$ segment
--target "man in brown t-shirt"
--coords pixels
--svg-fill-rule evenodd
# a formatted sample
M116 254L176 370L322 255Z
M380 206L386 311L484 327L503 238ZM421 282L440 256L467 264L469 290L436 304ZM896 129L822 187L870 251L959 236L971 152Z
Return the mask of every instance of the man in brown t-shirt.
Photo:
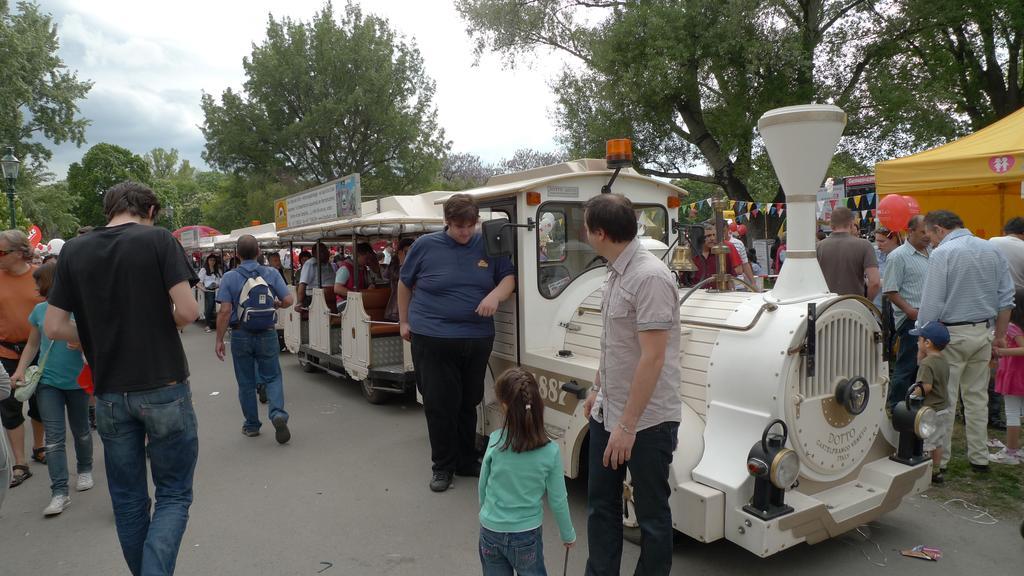
M832 234L817 245L817 258L829 288L833 292L840 295L860 295L872 301L881 288L881 280L877 260L871 243L855 235L855 227L852 211L845 207L838 207L833 210L831 217Z
M15 373L23 345L27 342L30 331L28 317L35 305L42 301L33 278L34 267L30 264L32 253L27 236L19 230L0 231L0 324L0 360L9 374ZM26 464L24 444L24 425L23 403L15 399L13 395L0 402L0 419L10 441L15 462L11 485L16 486L32 475ZM42 461L44 433L34 395L29 399L29 415L33 423L34 451L37 460Z

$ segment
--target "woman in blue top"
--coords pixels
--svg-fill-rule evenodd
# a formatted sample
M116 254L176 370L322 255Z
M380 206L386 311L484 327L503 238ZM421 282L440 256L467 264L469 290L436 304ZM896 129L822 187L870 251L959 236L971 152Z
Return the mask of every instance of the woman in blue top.
M59 515L70 503L68 480L69 475L65 447L65 413L72 432L77 462L77 491L92 489L94 483L92 475L93 453L91 430L89 423L89 395L77 385L77 378L84 365L80 349L70 349L67 342L50 340L44 333L42 328L48 304L44 301L35 306L29 317L31 332L17 369L11 378L15 387L24 383L26 370L39 352L39 364L43 366L43 373L35 392L45 430L46 460L51 481L51 501L44 511L45 516ZM33 273L41 296L46 297L52 285L57 262L51 261L37 268Z
M548 438L543 421L544 406L536 380L530 373L518 366L502 374L495 383L495 393L505 415L504 427L491 434L481 468L479 484L480 524L479 552L484 576L508 576L514 571L521 576L546 576L543 554L542 526L543 518L543 498L546 492L549 505L556 519L564 546L568 549L574 545L576 536L570 517L559 446Z
M413 244L401 269L398 301L401 336L411 343L418 388L422 396L430 441L433 471L430 489L441 493L450 487L454 475L477 476L480 471L475 447L476 407L483 398L483 382L494 339L494 315L500 303L511 295L515 287L515 272L509 258L487 258L482 237L476 228L479 218L479 210L473 198L466 194L454 194L444 204L445 231L422 236Z

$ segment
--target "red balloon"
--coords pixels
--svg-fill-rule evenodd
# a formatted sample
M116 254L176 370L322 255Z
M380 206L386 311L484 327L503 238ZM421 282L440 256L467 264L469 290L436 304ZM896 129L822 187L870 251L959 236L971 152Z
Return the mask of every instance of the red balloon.
M918 215L921 213L920 207L916 199L910 196L903 196L904 199L908 207L910 213L910 217Z
M737 231L740 236L746 236L747 232L747 226L742 224L737 227Z
M730 232L736 232L737 230L737 225L735 222L731 222L728 224L728 228Z
M893 194L885 196L878 204L877 213L878 221L887 228L893 231L905 231L911 214L911 209L909 203L900 195Z

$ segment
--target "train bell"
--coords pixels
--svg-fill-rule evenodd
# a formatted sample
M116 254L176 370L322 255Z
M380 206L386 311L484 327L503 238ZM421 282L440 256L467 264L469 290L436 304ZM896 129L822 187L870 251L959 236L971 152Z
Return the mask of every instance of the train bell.
M672 257L669 268L673 271L680 272L693 272L698 270L693 260L690 246L678 246L673 249Z

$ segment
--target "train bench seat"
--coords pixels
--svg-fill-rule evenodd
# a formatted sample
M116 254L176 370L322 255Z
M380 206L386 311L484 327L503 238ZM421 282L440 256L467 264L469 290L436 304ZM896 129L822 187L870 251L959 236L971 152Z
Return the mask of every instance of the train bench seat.
M361 292L363 302L364 310L373 322L386 322L385 317L385 309L390 298L391 288L376 288ZM370 324L370 333L371 337L383 336L392 336L400 334L400 328L397 324Z

